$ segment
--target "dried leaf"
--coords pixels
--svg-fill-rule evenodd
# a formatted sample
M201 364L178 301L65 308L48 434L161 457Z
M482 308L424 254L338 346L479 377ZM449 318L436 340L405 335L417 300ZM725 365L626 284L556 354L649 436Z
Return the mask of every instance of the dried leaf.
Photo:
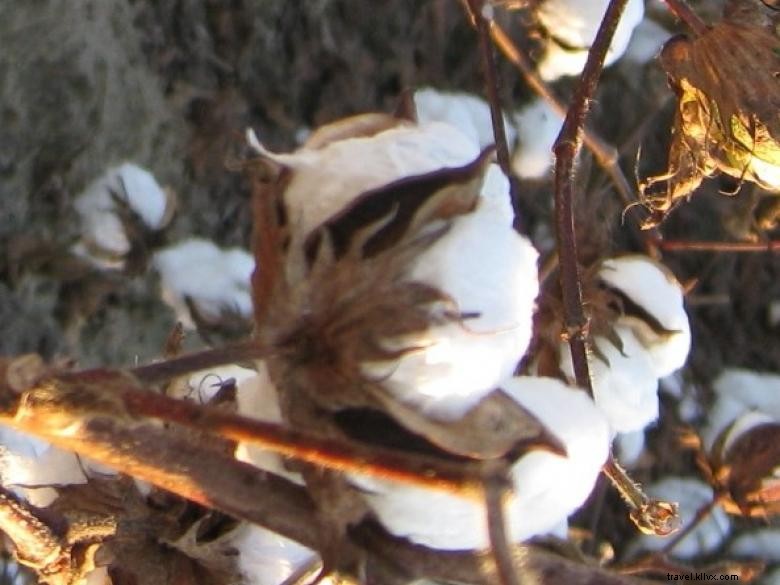
M644 227L653 227L678 202L690 196L704 178L722 172L742 181L750 181L769 191L780 191L780 40L773 30L751 17L758 8L748 6L748 13L737 9L741 3L733 1L728 6L723 20L695 39L677 37L667 42L660 56L661 63L678 98L667 172L648 179L641 187L643 203L653 212ZM661 190L650 189L657 183L662 185Z

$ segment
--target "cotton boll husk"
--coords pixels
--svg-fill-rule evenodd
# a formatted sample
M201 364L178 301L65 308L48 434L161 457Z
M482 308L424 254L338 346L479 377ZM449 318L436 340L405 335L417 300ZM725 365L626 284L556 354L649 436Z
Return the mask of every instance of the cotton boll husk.
M553 162L552 148L561 128L563 121L562 116L549 105L547 101L541 98L536 98L512 116L512 121L518 132L518 143L512 157L511 167L514 173L520 178L533 179L543 178L548 172Z
M547 378L518 377L507 380L500 385L507 394L535 415L563 444L567 452L566 458L546 451L532 451L521 457L510 470L515 492L507 503L506 513L510 540L516 542L560 529L561 523L584 502L590 493L609 451L609 427L603 415L584 392L568 387L556 380ZM392 533L429 547L446 550L483 549L489 546L484 507L481 502L464 499L448 494L352 475L349 480L365 490L364 497L384 526Z
M341 210L357 196L365 192L388 184L400 178L428 173L441 169L463 166L475 160L479 153L479 147L451 125L438 122L419 125L398 121L396 126L369 137L363 136L334 141L321 148L304 147L291 154L275 154L264 148L250 130L248 142L257 152L273 161L291 168L294 172L285 194L291 221L297 233L305 236L324 221Z
M713 383L713 388L717 397L715 404L709 411L707 424L702 433L704 447L709 451L717 438L724 430L743 414L752 411L758 411L770 417L774 420L780 420L780 375L763 373L740 369L728 369L723 371Z
M780 528L761 528L741 535L735 538L729 545L729 554L739 557L760 559L769 562L780 562Z
M517 363L528 347L532 332L532 316L538 291L537 252L529 242L512 229L512 212L508 195L508 181L495 164L488 171L477 210L454 220L448 232L417 258L410 270L409 279L427 284L446 292L455 302L462 313L479 313L476 318L432 328L424 335L401 344L427 346L424 351L413 352L390 364L367 364L364 370L367 376L382 379L382 384L402 400L415 405L432 417L449 420L459 418L502 380L512 375Z
M314 552L296 542L261 527L252 524L244 523L236 532L235 536L231 540L231 544L238 551L237 560L238 567L246 583L250 585L278 585L283 582L299 567L316 556Z
M693 478L668 477L646 487L646 493L653 498L679 502L679 512L683 527L690 523L698 510L712 500L712 488L701 481ZM709 516L700 523L691 533L684 537L671 553L672 556L681 559L691 559L717 549L730 532L730 521L726 513L719 507L715 507ZM668 538L651 535L641 535L630 548L648 551L657 551L668 545Z
M651 359L656 377L663 377L670 374L684 365L690 349L691 337L689 321L684 308L683 290L676 278L661 264L641 255L633 255L605 260L599 272L599 278L610 286L619 290L658 321L661 326L674 333L660 335L652 330L648 324L640 318L629 316L622 316L617 322L629 326L638 340L642 343Z
M658 380L655 374L652 361L644 347L637 341L631 330L624 326L617 326L613 329L623 343L622 352L604 337L596 337L594 341L605 361L594 355L589 360L595 403L606 414L614 433L620 433L642 430L650 423L657 419L659 410L658 393ZM571 379L575 378L568 344L562 344L560 368Z
M470 94L457 92L442 92L432 88L423 88L415 92L414 97L418 122L424 124L435 121L447 123L461 131L464 135L481 149L485 148L495 143L490 108L484 99ZM511 145L515 140L515 131L504 116L504 123L507 142Z
M545 53L538 66L540 76L547 81L552 81L566 75L577 75L583 70L588 50L592 43L608 4L608 0L545 0L537 10L537 16L540 22L553 38L560 40L563 45L582 49L570 51L564 49L555 42L549 42ZM609 66L622 56L628 46L633 30L644 18L644 0L629 0L616 30L605 60L605 66Z
M223 312L235 312L249 319L253 310L250 292L250 278L255 265L251 254L239 249L220 250L213 242L197 238L192 238L158 251L154 256L153 264L161 276L163 300L175 310L179 320L188 328L195 328L184 298L191 298L204 318L217 321Z

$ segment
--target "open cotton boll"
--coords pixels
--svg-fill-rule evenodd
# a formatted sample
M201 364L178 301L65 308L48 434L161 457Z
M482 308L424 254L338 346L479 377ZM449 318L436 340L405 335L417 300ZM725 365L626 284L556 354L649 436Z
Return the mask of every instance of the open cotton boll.
M623 326L615 326L615 332L623 343L622 352L604 337L596 337L594 341L604 359L594 356L589 361L595 403L606 415L614 433L620 433L642 430L649 424L657 419L659 411L658 391L658 379L654 372L652 360L645 349L636 339L631 330ZM562 344L560 368L571 380L575 379L568 344Z
M532 317L538 290L537 253L528 240L518 235L511 227L513 215L508 196L508 181L495 164L490 166L482 189L478 207L474 212L454 220L448 232L426 250L413 262L408 279L428 284L445 292L456 302L460 312L478 315L461 322L434 327L412 340L404 340L403 345L424 345L427 349L409 353L390 364L378 363L366 364L364 371L369 377L382 379L382 384L402 400L415 405L432 417L450 420L459 418L502 380L512 375L518 361L526 351L532 335Z
M561 44L552 41L548 43L545 53L538 65L539 75L547 81L552 81L566 75L577 75L582 71L590 48L608 4L608 0L544 0L537 9L537 18L553 39L559 40ZM616 30L605 60L605 66L609 66L622 56L628 46L633 30L644 18L644 0L628 0L619 24ZM575 48L575 50L564 50L561 45Z
M122 267L122 260L116 260L129 252L131 246L118 212L116 199L123 202L138 215L149 229L159 229L163 224L168 204L168 197L152 175L147 171L131 163L124 163L112 168L90 184L75 200L74 207L80 218L84 243L76 248L75 252L89 258L106 267ZM113 262L94 255L90 250L115 258Z
M163 300L175 310L178 319L188 328L195 327L185 300L190 298L203 318L216 321L225 313L231 312L250 318L253 310L250 289L250 280L254 267L254 260L250 254L240 249L221 250L212 241L196 238L192 238L155 252L153 263L161 278Z
M672 273L661 264L645 256L639 255L633 255L604 260L599 273L599 278L611 287L618 290L642 309L670 333L657 333L642 317L624 315L617 322L629 326L645 348L652 361L655 374L660 378L670 374L684 365L690 349L691 335L689 320L684 308L684 299L682 287Z
M644 64L649 62L655 58L659 53L665 42L669 40L671 34L668 30L651 18L644 18L634 30L629 44L624 56L623 60L636 64Z
M296 233L305 235L342 209L356 197L365 192L388 184L400 178L428 173L445 168L459 167L474 161L479 153L479 147L451 125L438 122L416 125L399 120L394 126L371 136L359 136L331 142L320 148L304 147L290 154L275 154L265 149L252 132L248 132L248 142L257 152L271 160L294 170L293 175L285 191L285 200Z
M698 510L712 501L713 493L711 487L698 479L677 477L668 477L646 487L646 492L649 496L657 499L678 502L680 519L684 528L692 521ZM726 513L719 507L715 507L710 515L680 541L670 555L680 559L691 559L710 552L718 548L730 532L730 521ZM646 551L657 551L665 547L669 542L669 538L652 535L642 535L633 543L632 550L640 549Z
M559 381L549 378L515 377L500 384L506 393L536 416L563 444L567 452L565 457L545 451L533 451L523 455L510 470L515 493L505 503L509 537L512 542L524 541L534 536L560 530L561 523L583 503L590 493L609 451L609 427L603 415L584 392L566 386ZM449 494L396 484L391 482L351 475L349 480L364 490L364 497L382 524L393 534L432 548L450 550L487 548L489 543L484 506L482 502L459 498Z
M713 388L717 396L717 400L709 412L707 424L702 433L704 448L709 451L717 438L723 431L743 414L753 411L760 412L774 420L780 420L780 376L773 374L761 373L740 369L728 369L723 371L713 383Z
M495 143L490 108L484 99L470 94L458 92L442 92L432 88L423 88L415 92L414 97L418 122L424 124L435 121L444 122L460 130L464 135L481 149L491 145ZM504 116L504 125L508 144L513 144L515 140L515 131Z
M628 468L634 467L639 460L644 451L645 445L645 432L643 428L642 430L624 433L620 433L615 437L614 446L617 457L621 464Z
M544 177L548 172L553 162L552 148L562 126L563 118L547 101L541 98L536 98L513 115L512 119L518 133L517 145L512 157L511 167L513 171L519 178L536 179Z
M230 542L237 552L237 562L238 568L247 585L279 585L289 578L294 571L305 563L314 559L315 553L311 550L294 541L256 525L244 523L236 531Z

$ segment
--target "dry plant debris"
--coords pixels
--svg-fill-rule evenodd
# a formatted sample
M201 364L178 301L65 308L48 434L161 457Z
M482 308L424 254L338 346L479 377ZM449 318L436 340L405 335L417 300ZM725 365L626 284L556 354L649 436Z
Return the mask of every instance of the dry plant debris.
M214 193L241 192L243 203L213 202L224 216L207 238L175 221L187 217L187 189L162 188L152 173L121 156L71 200L75 234L12 234L0 272L13 285L50 270L69 283L78 302L60 313L73 339L119 290L147 274L178 320L154 350L162 359L79 369L77 359L19 350L0 360L0 523L9 556L30 572L14 577L59 585L221 583L272 585L335 583L604 584L627 585L705 572L751 581L778 558L770 553L773 530L753 531L756 522L778 514L780 384L774 376L727 370L712 383L716 402L702 389L717 373L699 304L711 303L682 260L661 252L686 247L643 232L718 173L776 191L776 6L756 0L727 0L723 17L709 28L680 0L665 3L695 36L667 41L658 59L677 97L667 172L645 179L636 195L623 173L637 148L626 130L608 133L618 149L593 130L610 127L603 114L588 124L590 106L652 81L648 60L672 24L666 13L639 0L463 2L430 1L416 18L459 23L475 42L469 53L484 77L486 100L461 90L425 88L406 95L396 114L372 113L344 117L336 99L299 123L276 94L247 79L248 43L273 9L203 2L205 28L166 3L138 6L135 26L146 27L149 54L174 89L170 102L190 101L190 170L204 184L225 173L224 159L244 177L213 181ZM303 36L284 11L274 15L295 34L281 40L311 84L314 75L304 38L321 34L325 53L337 64L340 35L351 34L323 3ZM493 49L507 56L528 83L540 100L506 108L508 71ZM638 474L651 482L646 493L610 452L631 444ZM586 145L612 185L586 181L591 170ZM617 113L644 132L647 123L622 101ZM301 145L287 154L268 147L283 134ZM624 207L636 199L652 211L642 223ZM248 122L247 141L228 156L223 150ZM431 26L423 36L445 43L445 29ZM404 55L400 85L418 56ZM48 197L67 188L48 177ZM602 68L617 67L599 92ZM352 110L375 111L388 104L370 102ZM196 336L212 348L184 349ZM197 82L198 59L212 77ZM696 429L680 440L680 421ZM177 27L156 28L177 13Z

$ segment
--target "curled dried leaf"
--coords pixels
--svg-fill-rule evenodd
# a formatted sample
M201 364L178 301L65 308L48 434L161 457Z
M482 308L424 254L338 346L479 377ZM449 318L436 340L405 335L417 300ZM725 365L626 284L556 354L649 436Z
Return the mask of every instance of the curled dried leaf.
M780 39L772 29L756 18L755 6L742 10L742 2L731 1L727 7L726 18L695 39L676 37L667 42L660 56L661 63L677 96L677 106L673 127L667 172L648 178L640 187L642 201L653 213L644 225L648 228L658 224L670 209L693 193L704 179L720 172L742 181L750 181L769 191L780 191L780 78Z

